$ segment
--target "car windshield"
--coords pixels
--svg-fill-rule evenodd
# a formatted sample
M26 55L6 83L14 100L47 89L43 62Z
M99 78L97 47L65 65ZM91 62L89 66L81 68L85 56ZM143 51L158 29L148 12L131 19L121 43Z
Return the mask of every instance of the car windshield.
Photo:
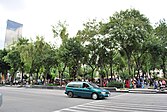
M100 88L100 87L93 83L89 83L92 87L96 88Z

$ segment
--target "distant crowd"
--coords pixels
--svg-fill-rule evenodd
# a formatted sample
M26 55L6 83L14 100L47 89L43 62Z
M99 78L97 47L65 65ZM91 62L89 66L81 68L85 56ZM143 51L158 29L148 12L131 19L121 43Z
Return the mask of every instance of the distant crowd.
M126 79L128 80L125 80L125 87L128 88L146 88L153 87L155 89L161 89L166 87L166 81L164 79L160 80L150 79L145 79L142 77L140 78L135 78L130 80Z

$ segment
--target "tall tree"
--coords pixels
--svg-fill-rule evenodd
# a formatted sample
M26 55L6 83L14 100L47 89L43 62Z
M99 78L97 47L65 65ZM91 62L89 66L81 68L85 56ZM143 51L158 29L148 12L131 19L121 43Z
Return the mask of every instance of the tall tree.
M29 42L24 48L22 52L21 53L21 57L24 63L25 69L26 72L29 73L29 84L31 81L32 75L35 71L35 65L34 67L35 59L35 54L36 52L35 47L33 42Z
M45 69L45 78L50 79L48 78L52 79L51 74L51 68L56 66L58 64L56 56L57 54L55 53L57 53L54 47L49 45L48 43L45 43L43 47L43 53L42 60L42 64Z
M62 46L60 48L61 51L59 51L59 56L61 61L65 63L67 67L68 66L70 68L72 76L73 74L74 81L75 79L78 74L78 72L82 62L82 57L84 57L84 47L82 46L80 41L76 38L71 38L64 44L62 44Z
M11 82L10 80L11 85L12 85L16 75L16 73L19 69L21 61L20 55L19 51L14 48L16 47L12 47L12 48L9 52L4 58L5 62L10 64L11 69L10 70L10 74Z
M117 55L119 46L118 47L117 42L112 35L110 31L113 29L110 29L110 22L106 23L104 23L100 22L100 33L102 36L102 40L101 38L102 43L105 48L106 51L107 49L107 56L106 54L107 58L106 63L109 64L110 68L110 75L112 79L113 73L114 57Z
M164 77L166 77L166 66L167 52L167 25L165 20L160 20L158 25L155 29L155 33L156 37L160 40L160 44L159 48L160 46L159 52L160 50L160 57L162 61L161 68L162 66Z
M49 50L50 47L51 46L44 41L44 37L40 37L38 36L37 35L36 40L34 43L35 53L33 54L34 56L34 61L33 59L34 63L33 66L34 64L33 70L34 68L34 72L36 72L36 81L37 81L39 77L39 73L40 69L42 66L42 64L43 66L44 64L46 68L46 64L45 64L46 60L46 58L49 56L46 56L50 49ZM49 70L47 69L48 70L47 73L45 73L46 78L48 74L49 76ZM50 69L50 65L48 65L47 68L49 67ZM45 59L45 63L44 61Z
M21 77L22 75L21 79L21 84L23 84L23 80L24 76L23 75L24 75L24 71L25 67L23 58L22 57L22 52L24 52L26 46L28 45L29 39L27 39L22 37L20 38L19 38L17 42L15 44L16 49L17 49L20 54L21 62L19 68L19 70L22 72L21 75L22 73Z
M57 59L58 62L57 65L59 73L60 83L61 86L62 82L62 76L67 66L67 61L68 57L66 57L67 55L66 53L68 52L64 52L65 48L63 47L66 43L69 37L68 30L67 32L67 28L68 24L67 26L66 22L63 23L59 21L59 23L57 25L53 26L52 27L52 31L54 35L54 39L55 37L58 41L60 37L61 41L62 44L56 46L60 46L60 47L57 53L58 53L57 57L58 61ZM61 57L63 56L64 58ZM59 40L58 42L60 42Z
M1 78L3 77L6 83L6 79L9 77L7 77L7 73L10 68L10 67L9 63L5 62L4 58L8 53L9 52L5 49L1 50L0 51L0 72L2 73L2 77Z
M134 51L135 53L136 47L137 47L141 44L142 44L145 38L148 38L149 34L149 30L151 29L151 26L148 18L147 18L137 10L133 9L128 9L124 11L116 12L111 18L110 16L110 20L108 26L111 30L110 31L110 35L118 42L117 45L118 47L119 45L121 49L123 49L126 54L127 58L128 70L129 71L128 74L131 75L131 58Z
M92 70L91 77L92 82L93 80L93 75L95 70L98 66L97 67L98 61L98 52L100 44L101 41L98 41L100 28L100 23L98 22L94 19L94 20L86 22L87 23L83 24L84 26L83 30L79 30L77 34L78 37L82 39L81 40L82 44L86 47L84 48L87 49L88 56L86 60L87 60L87 63L86 64L90 66Z

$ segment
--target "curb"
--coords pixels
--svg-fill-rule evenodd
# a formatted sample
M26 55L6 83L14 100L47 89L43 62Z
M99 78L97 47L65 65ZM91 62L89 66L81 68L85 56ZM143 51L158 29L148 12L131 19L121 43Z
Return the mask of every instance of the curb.
M52 89L65 90L65 87L59 86L44 86L38 85L34 85L30 87L25 87L28 88L33 88L46 89Z
M151 94L155 94L159 91L158 90L150 89L129 89L129 93L140 93Z
M163 90L151 89L142 89L138 88L134 89L127 89L121 90L123 89L118 89L115 87L102 87L105 89L110 91L111 92L126 93L132 93L147 94L167 94L167 90ZM28 88L43 89L52 89L65 90L65 86L51 86L37 85L27 85L19 86L21 85L15 86L5 85L5 87L9 87L22 88L20 87Z

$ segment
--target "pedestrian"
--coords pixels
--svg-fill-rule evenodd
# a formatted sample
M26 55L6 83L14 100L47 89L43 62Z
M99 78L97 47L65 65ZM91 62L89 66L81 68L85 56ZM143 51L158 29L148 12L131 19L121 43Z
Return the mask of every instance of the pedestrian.
M136 87L136 80L134 78L132 81L133 88L135 89Z
M166 81L164 80L162 80L162 85L166 86L164 85L166 85Z
M103 83L103 87L106 87L107 85L107 80L104 80Z
M158 87L158 81L156 80L154 80L154 89L157 89Z
M141 83L141 87L144 88L144 79Z
M144 79L145 78L141 77L141 88L144 88Z
M141 83L139 77L137 80L137 88L140 88L141 87Z
M161 89L164 89L166 86L166 81L164 80L162 80L162 84Z
M125 81L125 86L126 88L130 88L130 81L131 80L127 79Z
M162 82L163 81L159 80L159 85L160 91L162 88Z

